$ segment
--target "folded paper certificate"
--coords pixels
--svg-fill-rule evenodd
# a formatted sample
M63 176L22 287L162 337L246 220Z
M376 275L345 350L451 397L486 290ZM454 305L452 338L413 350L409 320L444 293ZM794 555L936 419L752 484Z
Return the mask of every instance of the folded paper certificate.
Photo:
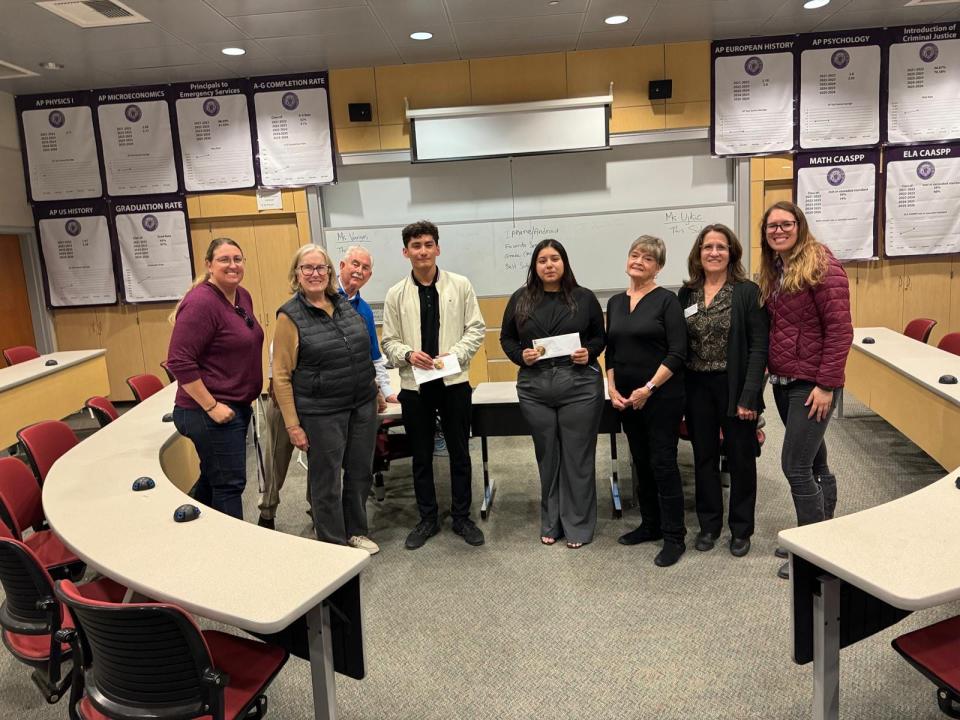
M461 370L459 362L455 355L451 354L438 357L434 359L434 368L430 370L425 370L415 366L413 367L414 379L418 385L447 376L459 374Z
M532 345L540 354L540 359L546 359L558 357L568 357L574 352L581 347L579 332L567 334L538 339L533 339Z

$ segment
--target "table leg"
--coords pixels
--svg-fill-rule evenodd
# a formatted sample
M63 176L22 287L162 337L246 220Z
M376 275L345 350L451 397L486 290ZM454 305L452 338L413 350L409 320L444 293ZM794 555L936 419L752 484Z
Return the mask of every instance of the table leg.
M337 716L335 675L331 637L330 608L322 602L309 611L306 616L315 714L315 720L336 720Z
M814 658L813 663L814 679L813 720L838 720L839 713L839 622L841 581L831 576L820 576L820 596L814 596L813 639ZM794 561L791 555L791 566Z
M481 446L483 477L484 486L483 493L483 498L480 513L482 519L486 520L492 507L495 491L494 481L489 477L488 460L488 451L487 436L481 435Z
M618 472L617 441L617 433L610 433L611 476L610 479L612 501L613 505L613 516L616 520L622 517L622 505Z

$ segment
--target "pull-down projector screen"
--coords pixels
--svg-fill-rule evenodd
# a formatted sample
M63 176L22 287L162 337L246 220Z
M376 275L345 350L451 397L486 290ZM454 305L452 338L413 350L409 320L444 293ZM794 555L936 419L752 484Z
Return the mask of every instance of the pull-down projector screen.
M407 110L407 116L411 122L411 157L413 162L429 162L603 149L609 147L609 110L613 96L604 96L515 104L417 110Z

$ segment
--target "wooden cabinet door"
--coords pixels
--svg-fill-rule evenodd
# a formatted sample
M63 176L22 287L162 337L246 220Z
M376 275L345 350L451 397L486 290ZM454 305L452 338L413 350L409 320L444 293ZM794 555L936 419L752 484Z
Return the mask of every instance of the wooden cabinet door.
M849 282L851 319L855 327L857 324L857 315L858 293L859 288L858 279L859 263L844 263L844 268L847 274Z
M166 373L160 365L166 358L173 327L168 318L175 307L175 303L141 305L137 307L138 320L145 372L157 375L166 385L168 381Z
M872 261L861 264L858 269L857 314L853 323L859 327L872 327L883 326L899 332L903 331L903 260L888 259L879 261Z
M110 398L115 401L128 401L135 399L125 381L128 376L145 373L145 368L136 305L120 305L98 309L101 347L105 347L109 382L111 390Z
M950 304L948 332L960 332L960 255L954 255L952 262Z
M96 308L64 308L53 310L53 321L56 338L56 349L62 351L96 349L103 347L101 343L99 319Z
M903 326L915 318L929 318L937 321L929 340L930 345L934 345L947 333L950 322L951 262L949 258L926 258L904 261L904 298L902 320Z
M4 310L4 321L0 326L0 348L24 345L36 346L36 340L34 335L29 297L27 291L20 248L20 238L13 235L0 235L0 305Z

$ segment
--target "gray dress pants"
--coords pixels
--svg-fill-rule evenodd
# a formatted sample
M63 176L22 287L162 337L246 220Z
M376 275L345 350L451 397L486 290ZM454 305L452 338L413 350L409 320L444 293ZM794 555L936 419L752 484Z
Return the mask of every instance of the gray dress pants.
M596 523L597 502L595 460L598 429L604 404L602 375L596 366L569 365L520 368L517 385L520 409L531 430L541 481L541 535L555 538L566 537L568 542L585 543L592 541Z
M354 409L322 415L301 415L300 421L309 441L307 479L316 534L319 540L344 545L351 536L367 536L368 528L365 504L372 485L372 465L378 425L376 397ZM341 479L341 467L344 471Z
M286 477L294 448L290 441L281 411L269 394L263 402L265 426L261 436L261 446L263 450L264 484L260 499L259 507L261 516L267 519L275 519L276 509L280 501L280 493Z

